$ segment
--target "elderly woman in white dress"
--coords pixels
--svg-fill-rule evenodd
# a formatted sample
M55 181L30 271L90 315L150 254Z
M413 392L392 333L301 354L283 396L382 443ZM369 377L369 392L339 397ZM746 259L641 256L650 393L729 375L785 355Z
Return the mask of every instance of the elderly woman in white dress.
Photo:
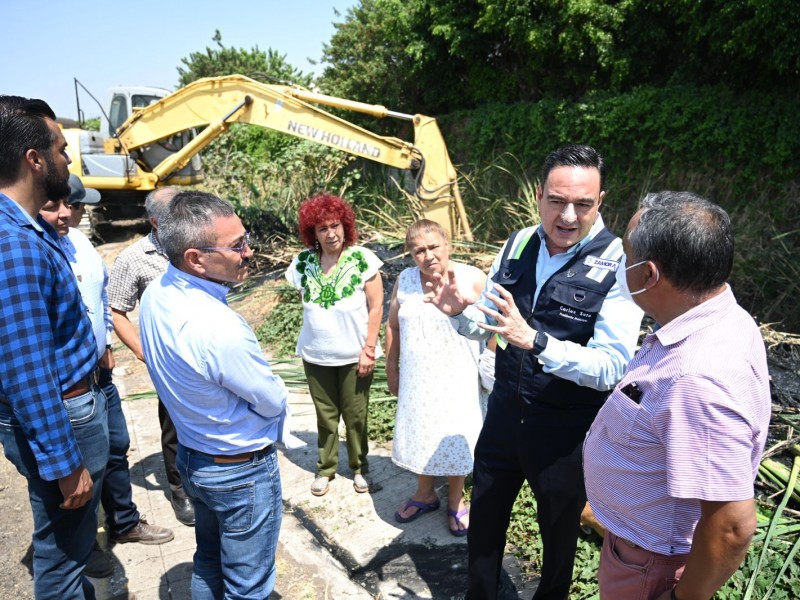
M453 268L465 295L477 298L483 289L486 277L479 269L449 260L449 235L434 221L420 220L410 226L404 245L417 265L401 272L393 290L386 333L387 352L386 371L390 390L398 399L392 459L394 463L419 475L417 489L395 514L395 521L406 523L440 508L441 503L434 486L436 476L445 476L448 480L447 516L450 533L460 537L467 534L469 523L463 493L464 479L472 470L475 444L482 426L478 366L481 344L459 335L445 315L432 305L425 302L426 285L435 273L447 277L448 269Z

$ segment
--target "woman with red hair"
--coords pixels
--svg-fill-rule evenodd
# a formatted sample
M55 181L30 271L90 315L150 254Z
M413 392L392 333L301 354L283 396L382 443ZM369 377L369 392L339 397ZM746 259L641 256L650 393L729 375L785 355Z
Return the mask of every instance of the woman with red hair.
M346 427L346 444L350 467L354 474L354 489L360 493L380 489L368 476L368 438L367 421L369 394L376 359L383 355L377 339L383 311L383 290L380 269L383 263L370 249L355 245L357 238L354 210L343 200L331 194L321 193L303 202L299 209L299 227L301 239L306 247L293 261L285 276L300 292L304 310L304 319L297 346L297 354L301 357L317 415L319 457L316 476L311 488L312 495L323 496L338 468L338 424L341 416Z

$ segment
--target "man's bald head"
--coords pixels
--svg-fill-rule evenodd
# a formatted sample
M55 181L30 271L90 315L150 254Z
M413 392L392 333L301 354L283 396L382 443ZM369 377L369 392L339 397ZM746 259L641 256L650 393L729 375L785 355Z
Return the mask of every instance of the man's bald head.
M152 191L146 196L145 203L145 208L149 219L153 227L157 229L159 220L165 212L168 204L171 199L182 190L174 186L165 186Z

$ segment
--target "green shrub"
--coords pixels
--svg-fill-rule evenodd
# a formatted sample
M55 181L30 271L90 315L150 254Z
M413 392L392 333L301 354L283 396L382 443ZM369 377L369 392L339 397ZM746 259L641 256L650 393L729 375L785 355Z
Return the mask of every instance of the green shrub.
M256 336L260 344L269 350L272 355L279 358L294 356L298 337L303 322L303 308L297 290L287 285L275 289L279 300L256 332Z

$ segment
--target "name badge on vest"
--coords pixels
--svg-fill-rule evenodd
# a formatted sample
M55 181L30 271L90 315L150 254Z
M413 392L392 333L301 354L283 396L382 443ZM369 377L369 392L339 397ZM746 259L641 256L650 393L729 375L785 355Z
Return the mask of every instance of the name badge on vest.
M612 272L616 272L619 266L619 261L590 255L584 259L584 264L590 267L595 268L604 269Z

